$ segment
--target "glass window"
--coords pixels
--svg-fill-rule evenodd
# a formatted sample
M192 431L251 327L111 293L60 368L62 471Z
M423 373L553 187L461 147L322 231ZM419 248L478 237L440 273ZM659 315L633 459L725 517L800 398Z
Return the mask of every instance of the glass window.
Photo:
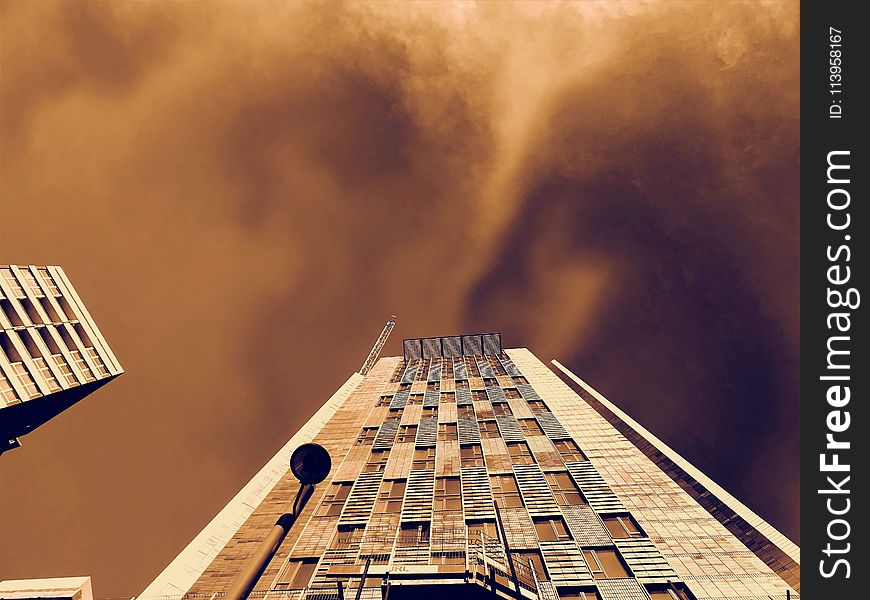
M510 508L524 506L517 486L516 480L513 475L494 475L490 478L494 501L499 508Z
M465 405L457 407L457 411L459 418L474 418L475 415L474 410L472 405Z
M569 472L551 472L545 473L546 478L555 497L559 505L569 505L586 504L585 500L568 473Z
M547 518L545 519L535 519L534 522L536 532L540 541L559 541L572 539L564 521L560 518Z
M448 478L437 478L435 484L435 494L434 511L462 511L460 478L455 477Z
M333 484L328 488L323 500L318 508L317 516L337 516L341 514L345 502L352 488L352 483L345 482Z
M497 525L494 521L482 521L480 522L467 523L469 540L480 541L482 536L486 540L499 540Z
M22 362L17 362L9 364L21 383L27 393L29 398L33 398L41 396L36 384L26 367Z
M582 553L591 572L596 579L611 578L625 578L630 577L628 570L618 553L615 549L597 548L595 549L583 549Z
M496 421L480 421L479 424L480 436L483 438L499 438L500 436L499 430Z
M384 422L400 422L402 414L402 409L390 409L387 416L384 420Z
M289 583L289 589L302 589L308 586L316 569L318 558L312 557L313 558L294 559L290 561L281 576L281 583Z
M441 392L440 397L440 403L455 403L455 392Z
M386 395L380 397L376 405L376 407L381 407L388 406L391 404L393 397L392 395Z
M9 404L16 403L19 399L13 387L6 377L0 372L0 400L4 401Z
M438 440L458 440L457 423L443 423L438 425Z
M429 447L427 448L415 448L414 458L412 464L412 469L418 470L421 469L435 469L435 447Z
M516 566L520 566L526 569L530 568L534 570L538 579L541 580L546 580L548 579L546 570L541 556L539 552L531 551L524 551L520 552L512 552L511 555Z
M644 537L644 535L631 515L626 514L624 515L603 516L602 518L606 527L610 533L612 538L617 539L636 537Z
M554 443L564 462L570 462L585 461L586 458L580 449L573 440L559 440L554 442Z
M397 546L403 547L414 546L425 546L429 544L430 532L430 528L429 523L408 523L402 524L397 541Z
M356 446L371 446L377 434L378 428L374 427L366 427L368 428L363 428L355 443Z
M493 403L493 413L496 415L511 415L512 412L508 404L503 402L499 402L497 403Z
M32 359L39 373L48 384L50 392L55 392L62 389L60 385L55 378L44 358L40 357L37 357Z
M508 443L507 446L512 464L534 464L535 462L531 452L527 444L523 442L514 442L512 443Z
M540 400L528 400L527 403L532 413L539 414L549 412L544 402Z
M413 394L409 396L409 397L406 403L408 405L423 405L423 394Z
M519 419L518 422L521 429L526 436L541 436L545 434L535 419Z
M515 384L524 384L528 383L528 382L525 377L520 376L516 376L512 378Z
M411 443L415 442L416 437L418 429L418 425L407 425L399 427L398 433L397 442L402 443Z
M521 399L522 397L519 392L516 388L505 388L504 391L505 397L509 399Z
M368 461L364 467L363 472L379 472L384 470L388 457L388 451L379 450L377 451L372 451Z
M406 487L406 480L385 480L381 485L374 512L379 513L401 513L403 498Z
M475 445L470 446L461 446L460 451L461 467L485 466L484 457L481 446Z

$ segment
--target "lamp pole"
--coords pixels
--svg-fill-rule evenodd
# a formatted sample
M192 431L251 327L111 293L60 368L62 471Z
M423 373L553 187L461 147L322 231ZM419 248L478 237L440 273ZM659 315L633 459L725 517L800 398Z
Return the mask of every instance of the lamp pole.
M247 561L223 599L225 600L245 600L261 576L310 498L317 484L325 479L331 469L331 459L327 451L319 444L309 443L300 446L293 453L290 459L290 469L301 484L293 503L291 512L282 514L251 557Z

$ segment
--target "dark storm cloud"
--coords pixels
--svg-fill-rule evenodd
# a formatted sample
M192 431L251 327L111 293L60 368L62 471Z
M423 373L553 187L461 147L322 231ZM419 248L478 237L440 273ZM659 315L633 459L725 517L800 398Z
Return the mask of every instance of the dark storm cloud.
M557 357L797 540L797 329L798 4L527 4L18 3L2 5L2 249L5 261L63 263L129 373L26 441L24 449L0 463L6 519L0 526L11 538L39 540L56 531L50 552L34 542L0 554L5 577L92 573L98 595L135 595L362 361L387 314L398 313L399 325L387 353L398 353L400 337L501 329L508 345L526 346L543 358ZM36 487L16 485L37 470L45 475Z

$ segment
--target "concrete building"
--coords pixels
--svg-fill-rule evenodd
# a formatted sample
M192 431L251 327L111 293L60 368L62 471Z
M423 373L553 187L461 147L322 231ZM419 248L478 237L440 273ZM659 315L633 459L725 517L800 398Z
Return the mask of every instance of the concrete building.
M332 469L266 567L251 595L272 598L400 598L489 597L606 600L686 600L798 598L800 549L555 360L550 368L525 348L503 350L499 333L404 340L404 356L365 361L373 366L353 375L140 595L139 599L221 596L277 518L289 508L299 486L288 470L289 453L302 443L313 441L325 447L333 457Z
M123 370L61 267L0 265L0 453L19 446L18 438L33 430L121 374Z

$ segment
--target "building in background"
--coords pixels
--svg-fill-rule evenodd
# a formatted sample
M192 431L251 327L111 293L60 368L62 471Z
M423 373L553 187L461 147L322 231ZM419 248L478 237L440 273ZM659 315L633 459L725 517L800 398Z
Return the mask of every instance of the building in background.
M0 600L94 600L90 577L64 577L59 578L16 580L0 581Z
M0 453L20 445L18 438L33 430L121 374L123 370L61 267L23 266L0 266Z
M503 350L499 333L404 340L404 357L384 357L353 375L140 595L137 600L188 597L211 598L228 590L240 569L281 514L288 511L299 485L287 469L290 452L302 443L315 441L331 453L333 468L267 566L251 595L279 598L401 598L488 597L606 600L684 600L798 598L800 549L559 364L549 368L526 349Z

